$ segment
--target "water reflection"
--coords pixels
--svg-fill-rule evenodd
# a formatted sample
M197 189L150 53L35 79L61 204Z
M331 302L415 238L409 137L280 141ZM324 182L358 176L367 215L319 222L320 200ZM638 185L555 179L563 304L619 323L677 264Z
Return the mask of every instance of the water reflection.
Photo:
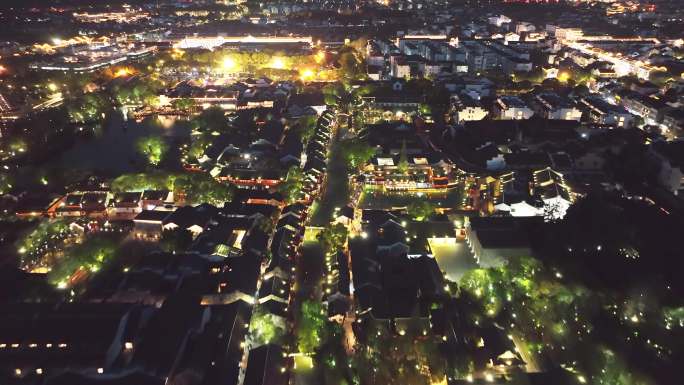
M126 120L122 114L117 113L110 117L102 125L87 127L94 135L79 139L74 146L64 152L60 160L61 166L66 168L100 170L104 172L116 174L139 171L145 169L145 162L142 156L138 154L135 148L135 143L139 138L150 135L159 135L165 137L170 144L179 139L187 138L190 133L190 128L186 118L175 116L151 116L137 123L134 119Z

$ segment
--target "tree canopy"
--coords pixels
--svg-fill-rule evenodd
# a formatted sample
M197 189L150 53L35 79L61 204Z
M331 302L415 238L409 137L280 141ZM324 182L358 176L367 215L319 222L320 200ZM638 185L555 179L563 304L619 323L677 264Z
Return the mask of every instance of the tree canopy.
M82 243L67 249L64 256L53 266L48 274L48 280L53 284L63 288L67 286L68 280L76 271L81 270L93 273L99 271L106 262L110 261L115 254L117 249L117 242L108 237L102 236L96 236L88 239Z
M325 338L326 323L327 321L325 308L321 302L308 300L301 304L301 312L298 324L297 341L298 348L300 353L314 353L321 345Z
M340 150L347 163L349 168L355 169L364 166L376 153L376 149L368 144L367 142L358 138L347 139L340 142L339 145Z
M258 346L268 344L281 344L285 331L281 325L281 321L277 319L278 317L270 313L260 306L257 306L251 318L249 326L249 336L253 346Z
M317 234L317 238L323 247L324 252L327 254L332 254L340 250L346 242L348 235L348 230L344 225L340 223L332 224L325 227L322 231Z
M170 146L166 142L163 137L156 135L151 135L149 136L141 137L136 143L136 148L146 159L149 164L153 166L158 166L168 151Z
M428 219L435 211L435 206L430 202L426 200L421 200L415 199L409 203L406 209L409 216L418 221L423 221Z
M288 170L285 180L278 185L278 190L283 196L286 202L289 204L296 202L300 198L303 189L304 181L304 174L301 168L295 166L291 166Z

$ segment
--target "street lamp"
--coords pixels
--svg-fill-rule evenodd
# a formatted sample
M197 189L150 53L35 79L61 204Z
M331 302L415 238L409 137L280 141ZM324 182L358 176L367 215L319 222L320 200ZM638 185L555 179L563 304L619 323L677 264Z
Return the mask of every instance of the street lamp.
M236 63L234 59L230 57L225 57L222 64L224 69L227 70L233 70L235 69L237 64Z

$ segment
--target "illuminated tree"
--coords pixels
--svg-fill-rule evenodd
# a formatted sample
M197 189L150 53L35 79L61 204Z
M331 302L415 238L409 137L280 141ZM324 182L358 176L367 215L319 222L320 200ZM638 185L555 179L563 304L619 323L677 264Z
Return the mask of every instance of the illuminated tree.
M346 160L349 168L355 169L364 166L376 153L376 149L368 144L367 142L357 138L353 139L349 139L339 142L339 147L341 152Z
M397 166L398 171L401 173L405 174L407 173L409 169L409 165L407 153L406 142L402 140L402 147L401 147L399 156L400 156Z
M196 205L204 203L220 206L232 200L234 192L234 188L230 185L219 182L208 174L200 173L186 173L177 175L174 181L174 193L180 196L184 196L186 204Z
M164 230L162 233L161 238L159 242L161 247L164 251L171 252L181 252L187 250L191 244L193 240L192 233L186 229L181 228L177 228L172 230Z
M169 146L161 136L153 135L140 138L136 143L136 148L147 160L150 165L155 166L159 165L169 148Z
M10 192L13 186L12 176L4 172L0 172L0 195L2 195L6 194Z
M314 135L317 122L317 116L304 116L299 118L297 122L297 131L300 135L301 139L304 144L308 143L311 137Z
M270 234L273 232L275 225L276 220L273 218L264 215L260 215L256 220L254 226L261 231L266 234Z
M409 203L406 209L409 216L418 221L423 221L428 219L434 213L435 207L433 204L426 200L421 200L415 199Z
M89 93L91 94L86 94L82 97L67 103L67 110L71 121L75 123L98 122L102 120L104 113L108 107L108 104L105 98L101 94Z
M97 236L88 239L82 243L65 250L64 255L52 268L48 274L48 281L61 288L66 286L70 277L79 270L89 273L94 273L99 271L105 263L110 261L116 252L117 244L114 240L101 236Z
M183 111L190 110L195 104L193 100L188 98L181 98L172 101L172 107L177 110L181 110Z
M301 196L304 184L304 174L300 167L295 166L289 167L286 177L286 179L278 185L278 190L283 196L286 202L289 204L296 202Z
M8 150L17 153L21 153L26 151L27 149L27 145L26 141L22 138L18 137L13 137L15 138L10 138L8 141Z
M137 192L147 190L173 190L173 185L177 174L168 173L159 171L154 172L131 174L125 174L118 177L111 182L111 190L114 192Z
M365 71L363 66L364 62L359 56L360 56L355 50L351 49L346 51L341 52L338 58L338 63L340 67L341 74L344 79L357 79L361 78L365 76Z
M202 111L200 114L193 118L191 122L194 128L201 131L210 132L216 131L221 132L227 129L228 127L224 109L223 111L220 107L211 107Z
M17 240L16 245L17 251L21 258L21 263L22 267L29 270L33 267L42 262L41 257L46 253L52 250L65 239L72 234L69 228L69 222L61 219L51 220L41 221L38 226Z
M194 160L198 160L203 157L207 148L211 145L211 138L207 136L201 135L194 139L190 145L188 152L189 157Z
M284 329L281 322L278 317L266 311L263 307L257 306L252 315L249 326L249 337L252 343L256 346L268 344L280 344L285 333Z
M299 353L314 353L321 345L325 338L325 326L327 321L325 309L320 302L307 300L301 304L300 315L298 322L297 333L297 342Z
M136 79L123 83L118 84L111 89L113 99L120 105L140 105L152 107L159 107L159 93L163 85L158 81L148 78L144 79Z
M321 244L325 253L330 254L334 253L342 249L347 241L348 231L344 225L340 223L332 224L325 227L322 231L317 234L316 238Z

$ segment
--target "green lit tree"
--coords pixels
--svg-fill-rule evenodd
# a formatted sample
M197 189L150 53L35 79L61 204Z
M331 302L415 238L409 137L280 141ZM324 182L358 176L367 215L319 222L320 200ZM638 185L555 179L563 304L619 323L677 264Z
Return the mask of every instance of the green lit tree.
M353 49L348 49L343 51L339 54L338 63L340 67L341 73L342 78L347 79L357 79L365 77L364 63L362 58L360 57L361 55Z
M249 337L253 345L258 346L268 344L280 344L285 334L285 331L281 320L276 316L270 313L260 306L257 306L252 315L249 326Z
M185 202L193 205L205 203L211 204L217 206L221 206L227 202L231 201L233 196L234 190L232 186L220 182L208 175L203 173L189 173L178 175L174 181L174 192L185 197Z
M182 98L174 100L171 104L173 108L177 110L185 111L189 110L193 108L195 104L193 100L188 98Z
M325 337L325 327L327 322L325 309L321 302L306 300L301 305L300 314L298 322L297 333L297 345L300 353L314 353L321 345L324 341Z
M187 229L179 228L175 228L177 229L163 231L161 236L160 243L161 248L165 251L170 252L181 252L187 250L190 246L193 240L192 234Z
M169 146L161 136L151 135L140 138L136 143L136 148L147 160L150 165L155 166L159 165L169 149Z
M102 236L97 236L88 239L82 243L65 250L64 255L52 268L48 274L48 281L61 288L68 286L70 278L79 270L85 273L90 274L98 272L105 264L110 261L115 254L117 249L117 243L110 238Z
M400 150L399 159L397 166L398 171L402 173L402 174L406 174L407 173L409 169L409 165L407 152L406 143L405 141L402 141L402 146Z
M418 200L416 199L409 203L406 209L409 216L415 220L420 221L424 221L428 219L435 211L435 206L427 200Z
M303 172L300 167L295 166L291 166L288 171L285 180L278 185L278 190L283 196L285 200L288 204L296 202L301 196L304 184L304 176Z
M2 195L6 194L10 192L13 186L13 179L11 175L5 172L0 172L0 195Z
M72 122L76 123L101 122L104 114L108 107L107 100L102 95L94 93L90 93L67 103L67 111Z
M203 157L207 148L211 145L211 138L205 135L201 135L194 139L190 145L188 152L188 156L193 160L198 160Z
M228 127L228 125L224 110L219 107L211 107L204 110L198 115L192 119L191 123L194 129L204 132L224 132Z
M317 116L304 116L298 119L296 128L301 138L303 144L307 144L313 135L314 135L317 122Z
M368 144L367 142L357 138L351 139L344 140L339 143L341 152L343 155L350 169L356 169L365 165L376 153L376 149Z
M317 239L321 244L325 253L330 254L334 253L343 248L347 240L348 232L347 228L342 223L337 223L335 224L331 224L325 227L322 231L317 234Z
M125 174L118 177L111 182L111 190L114 192L135 192L147 190L173 190L174 182L177 176L176 174L159 171L154 172L131 174Z
M53 250L72 234L69 228L69 222L61 218L56 220L48 220L42 221L33 229L17 240L16 245L17 251L20 256L22 268L29 270L43 262L41 259L45 254Z

